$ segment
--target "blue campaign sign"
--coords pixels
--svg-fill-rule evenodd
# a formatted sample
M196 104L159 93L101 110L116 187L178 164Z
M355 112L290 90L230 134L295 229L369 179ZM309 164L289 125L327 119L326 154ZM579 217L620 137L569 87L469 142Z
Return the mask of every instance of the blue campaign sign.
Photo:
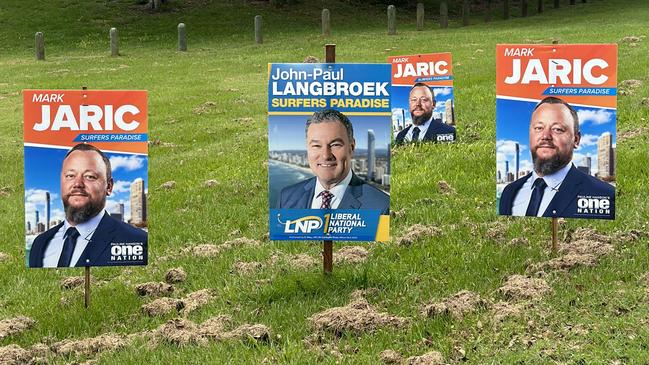
M325 240L388 241L389 233L391 116L390 101L390 64L269 64L268 134L269 158L268 162L270 238L274 240Z
M380 218L380 211L376 210L326 209L270 209L269 225L270 229L270 239L275 240L349 240L372 241L376 239Z
M317 109L332 108L344 113L353 112L390 112L390 98L389 91L391 82L390 65L386 64L269 64L269 95L268 108L269 112L312 112Z

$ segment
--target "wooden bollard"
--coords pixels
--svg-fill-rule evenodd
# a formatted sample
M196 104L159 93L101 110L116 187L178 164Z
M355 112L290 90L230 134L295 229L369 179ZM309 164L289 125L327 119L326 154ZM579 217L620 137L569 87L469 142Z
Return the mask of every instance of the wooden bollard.
M396 7L393 5L389 5L387 9L388 23L388 35L396 35Z
M109 32L110 40L110 44L111 56L115 57L120 55L119 54L118 35L117 29L113 27L114 28L111 28Z
M462 12L463 26L467 26L470 25L469 14L470 16L470 1L468 0L463 0L462 7Z
M186 27L184 23L179 23L178 26L178 51L184 52L188 51L187 50Z
M321 16L322 20L322 35L325 36L330 36L331 34L330 16L330 12L329 9L323 9L322 12Z
M510 13L509 0L503 0L503 18L504 20L508 20L510 17Z
M560 8L560 0L554 0L554 8L556 9Z
M263 42L262 27L262 16L260 15L256 15L254 19L254 20L255 42L258 44L262 44Z
M490 22L492 19L492 13L491 4L492 0L485 0L485 22Z
M161 0L153 0L152 5L153 10L156 11L160 10L161 6Z
M422 2L418 2L417 5L417 10L416 14L417 22L417 31L419 31L423 30L424 26L424 22L425 14L424 5Z
M36 32L35 37L35 55L37 60L45 60L45 51L44 36L42 32Z
M448 28L448 7L446 1L442 1L440 4L440 28Z
M527 17L528 15L528 0L521 0L521 16L523 17Z
M539 13L543 13L544 9L544 0L538 0L538 4L537 11Z

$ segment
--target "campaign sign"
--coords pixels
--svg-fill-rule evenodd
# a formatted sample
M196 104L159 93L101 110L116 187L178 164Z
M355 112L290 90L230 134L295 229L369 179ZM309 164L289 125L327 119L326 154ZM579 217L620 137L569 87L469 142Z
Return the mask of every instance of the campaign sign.
M269 216L270 240L328 240L385 241L389 239L390 140L390 66L386 64L269 64L268 108L269 112Z
M396 143L403 143L424 141L429 142L454 142L456 137L452 64L451 53L436 53L430 54L388 57L388 61L391 65L392 79L391 97L392 113L392 131Z
M148 151L147 91L47 90L24 90L24 155L26 264L30 267L130 266L147 264L147 231Z
M498 211L500 215L603 219L615 219L616 144L617 44L529 45L497 45L496 70L497 95L496 106L497 171L496 176Z

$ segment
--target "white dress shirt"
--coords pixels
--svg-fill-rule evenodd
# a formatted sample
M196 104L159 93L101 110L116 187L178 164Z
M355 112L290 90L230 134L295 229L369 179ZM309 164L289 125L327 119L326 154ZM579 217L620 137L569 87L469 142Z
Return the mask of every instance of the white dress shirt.
M556 172L542 177L547 185L545 188L544 192L537 215L539 217L543 216L544 213L551 201L559 190L560 186L571 168L573 164L568 164ZM512 216L525 216L531 198L534 181L539 177L534 170L531 175L519 190L513 202L512 209Z
M91 239L96 229L104 215L105 211L103 209L100 213L86 221L75 226L80 235L78 236L73 254L70 263L70 267L74 267ZM63 225L56 233L50 241L45 251L43 261L43 267L58 267L58 262L62 252L65 239L65 234L68 228L73 226L66 219Z
M420 131L418 137L417 141L422 141L427 131L427 130L431 123L432 117L430 119L421 125L418 125L418 126L414 124L410 127L408 131L404 137L404 141L412 141L413 131L415 127L418 127Z
M333 187L328 190L333 196L330 203L331 209L336 209L339 205L350 182L352 178L352 173L351 168L347 175L343 180ZM316 184L312 201L311 209L321 209L322 200L322 196L319 195L322 191L326 190L322 185L319 180L316 180Z

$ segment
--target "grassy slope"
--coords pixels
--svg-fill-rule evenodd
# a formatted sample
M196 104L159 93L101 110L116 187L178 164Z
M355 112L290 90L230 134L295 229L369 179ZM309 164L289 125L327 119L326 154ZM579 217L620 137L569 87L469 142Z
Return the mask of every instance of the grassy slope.
M364 14L342 2L326 1L332 12L334 36L326 41L319 36L319 2L283 12L234 2L189 1L190 5L160 14L146 15L129 1L61 1L28 6L16 0L0 3L0 23L7 24L0 37L0 187L10 187L10 195L0 197L0 214L6 218L0 229L0 251L12 254L12 260L0 264L0 319L23 314L38 320L36 328L1 342L28 346L50 335L56 339L88 337L109 331L128 333L155 328L165 320L142 317L131 284L160 280L167 268L184 266L191 278L178 288L188 291L209 287L217 291L217 300L189 317L198 322L220 313L231 314L237 322L264 323L283 336L269 345L215 344L208 348L163 346L153 351L141 345L101 357L107 363L259 362L268 357L284 363L305 363L319 359L300 342L310 332L304 319L324 308L347 304L347 295L356 288L377 287L381 291L368 299L386 311L415 319L412 326L404 331L386 330L358 337L343 337L339 343L360 350L343 356L344 363L378 362L378 353L389 347L410 356L437 349L449 358L455 345L464 347L470 362L608 362L619 359L638 363L649 339L646 323L649 310L639 278L648 268L647 240L620 247L596 267L579 269L567 274L551 274L547 279L555 290L528 318L508 320L503 328L491 328L487 311L457 321L450 318L423 320L418 314L419 304L467 289L498 300L495 290L508 274L525 272L526 262L547 259L548 222L538 220L497 218L494 213L494 52L496 43L559 39L563 42L615 42L627 35L646 35L649 3L618 0L602 1L554 10L548 8L542 16L483 24L460 29L438 30L429 22L427 31L415 32L414 22L402 14L397 37L385 36L384 8L368 8ZM268 243L261 247L231 251L216 259L181 257L159 262L155 259L190 244L221 241L241 235L260 239L267 230L266 159L266 63L271 62L299 62L307 55L321 56L324 42L337 43L337 62L383 62L388 55L451 50L455 64L456 100L460 141L454 144L399 148L393 161L392 209L406 208L406 217L393 219L392 235L398 235L417 222L446 228L442 237L425 240L410 248L374 244L371 259L363 265L337 265L334 276L324 281L318 267L303 273L290 268L268 268L248 278L229 273L235 261L265 261L274 250L318 256L319 246L307 243ZM71 270L27 270L23 268L21 225L11 224L22 220L22 105L20 91L25 88L78 88L84 85L99 89L149 89L150 137L177 144L178 148L150 147L151 263L148 268L94 269L93 274L104 279L119 278L93 291L93 306L84 312L80 295L61 294L57 279L75 273ZM646 133L618 144L618 218L615 222L569 221L568 227L591 225L608 232L641 227L648 221ZM647 39L634 47L621 43L619 79L648 79ZM639 105L648 88L642 85L635 95L619 97L618 133L644 127L648 112ZM484 236L490 221L505 222L507 238L527 236L530 246L509 247ZM108 58L107 35L109 26L119 27L123 57ZM175 25L182 20L188 25L189 53L175 53ZM38 30L46 32L47 62L33 61L33 33ZM252 16L263 13L266 32L264 45L253 45ZM436 182L446 179L458 192L449 196L437 193ZM212 100L217 105L199 116L192 109ZM175 191L160 190L156 187L168 180L178 181ZM201 187L208 178L222 182L213 190ZM257 287L255 279L274 278L272 285ZM61 295L72 298L69 307L58 304ZM536 334L541 339L530 345L521 340ZM478 235L471 233L470 222L479 224ZM431 204L416 204L421 198L432 198ZM242 123L236 119L249 117L254 121ZM319 360L335 363L334 356ZM586 328L586 334L571 329Z

